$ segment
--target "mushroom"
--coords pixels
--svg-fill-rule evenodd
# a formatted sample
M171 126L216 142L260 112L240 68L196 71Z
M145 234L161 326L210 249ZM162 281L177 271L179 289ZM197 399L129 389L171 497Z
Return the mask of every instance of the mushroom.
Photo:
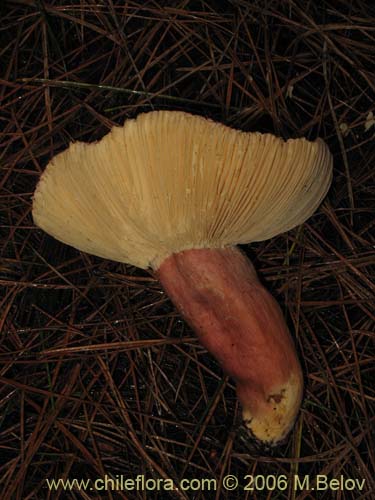
M328 191L332 175L332 158L326 144L320 139L310 142L302 138L285 141L270 134L241 132L202 117L176 111L156 111L139 115L136 119L126 121L123 127L114 127L103 139L93 144L77 142L53 158L42 175L34 195L32 212L35 224L57 239L85 252L154 271L164 289L205 346L217 359L225 372L235 380L244 422L255 438L272 446L283 440L292 428L300 407L303 390L303 377L293 341L278 303L258 280L254 267L237 245L269 239L302 223L314 213Z

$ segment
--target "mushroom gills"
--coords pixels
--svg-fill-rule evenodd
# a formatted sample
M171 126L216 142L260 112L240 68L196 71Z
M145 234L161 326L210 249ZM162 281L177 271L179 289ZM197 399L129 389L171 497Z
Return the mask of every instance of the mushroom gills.
M153 111L126 121L123 127L114 127L103 139L93 144L76 142L52 159L40 179L33 198L33 219L38 226L57 239L90 254L158 272L161 283L183 315L197 333L203 344L219 361L225 371L235 379L245 421L253 434L261 441L275 443L281 440L292 426L300 404L302 392L302 376L294 345L278 304L260 283L252 265L234 245L246 244L267 239L293 228L311 216L326 195L332 179L332 157L327 146L321 139L311 142L303 138L284 140L273 135L239 131L205 118L178 111Z

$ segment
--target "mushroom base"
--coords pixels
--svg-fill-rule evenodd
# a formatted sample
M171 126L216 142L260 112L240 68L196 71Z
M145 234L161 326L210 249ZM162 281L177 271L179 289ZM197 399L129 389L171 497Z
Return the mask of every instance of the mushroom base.
M244 422L254 437L265 443L273 445L284 439L292 427L300 407L303 389L303 378L295 347L279 306L275 300L259 281L253 266L244 254L236 247L220 249L192 249L173 254L164 260L157 271L160 282L182 315L196 333L202 343L217 359L226 373L235 379L238 397L242 405Z

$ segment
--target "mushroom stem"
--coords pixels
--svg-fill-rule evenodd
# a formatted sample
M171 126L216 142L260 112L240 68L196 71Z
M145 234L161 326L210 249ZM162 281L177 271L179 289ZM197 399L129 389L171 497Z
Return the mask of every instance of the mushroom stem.
M194 330L202 343L217 359L226 373L236 380L237 394L242 406L245 425L257 439L268 444L275 444L284 439L293 426L301 401L303 389L303 378L295 347L279 306L276 301L260 283L252 264L237 247L217 249L192 249L173 254L164 260L157 271L160 282L182 315Z

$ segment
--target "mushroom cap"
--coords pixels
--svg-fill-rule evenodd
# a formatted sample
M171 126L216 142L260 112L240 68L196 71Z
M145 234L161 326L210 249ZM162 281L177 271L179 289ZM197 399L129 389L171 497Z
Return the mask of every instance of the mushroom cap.
M153 111L126 121L123 127L115 127L97 143L74 142L69 148L52 159L42 175L34 195L32 212L35 224L57 239L76 248L101 257L132 264L141 268L157 268L168 255L192 248L218 248L264 240L286 231L302 223L313 214L328 191L332 176L332 157L327 146L321 139L311 142L302 138L285 141L270 134L242 132L205 118L178 111Z

